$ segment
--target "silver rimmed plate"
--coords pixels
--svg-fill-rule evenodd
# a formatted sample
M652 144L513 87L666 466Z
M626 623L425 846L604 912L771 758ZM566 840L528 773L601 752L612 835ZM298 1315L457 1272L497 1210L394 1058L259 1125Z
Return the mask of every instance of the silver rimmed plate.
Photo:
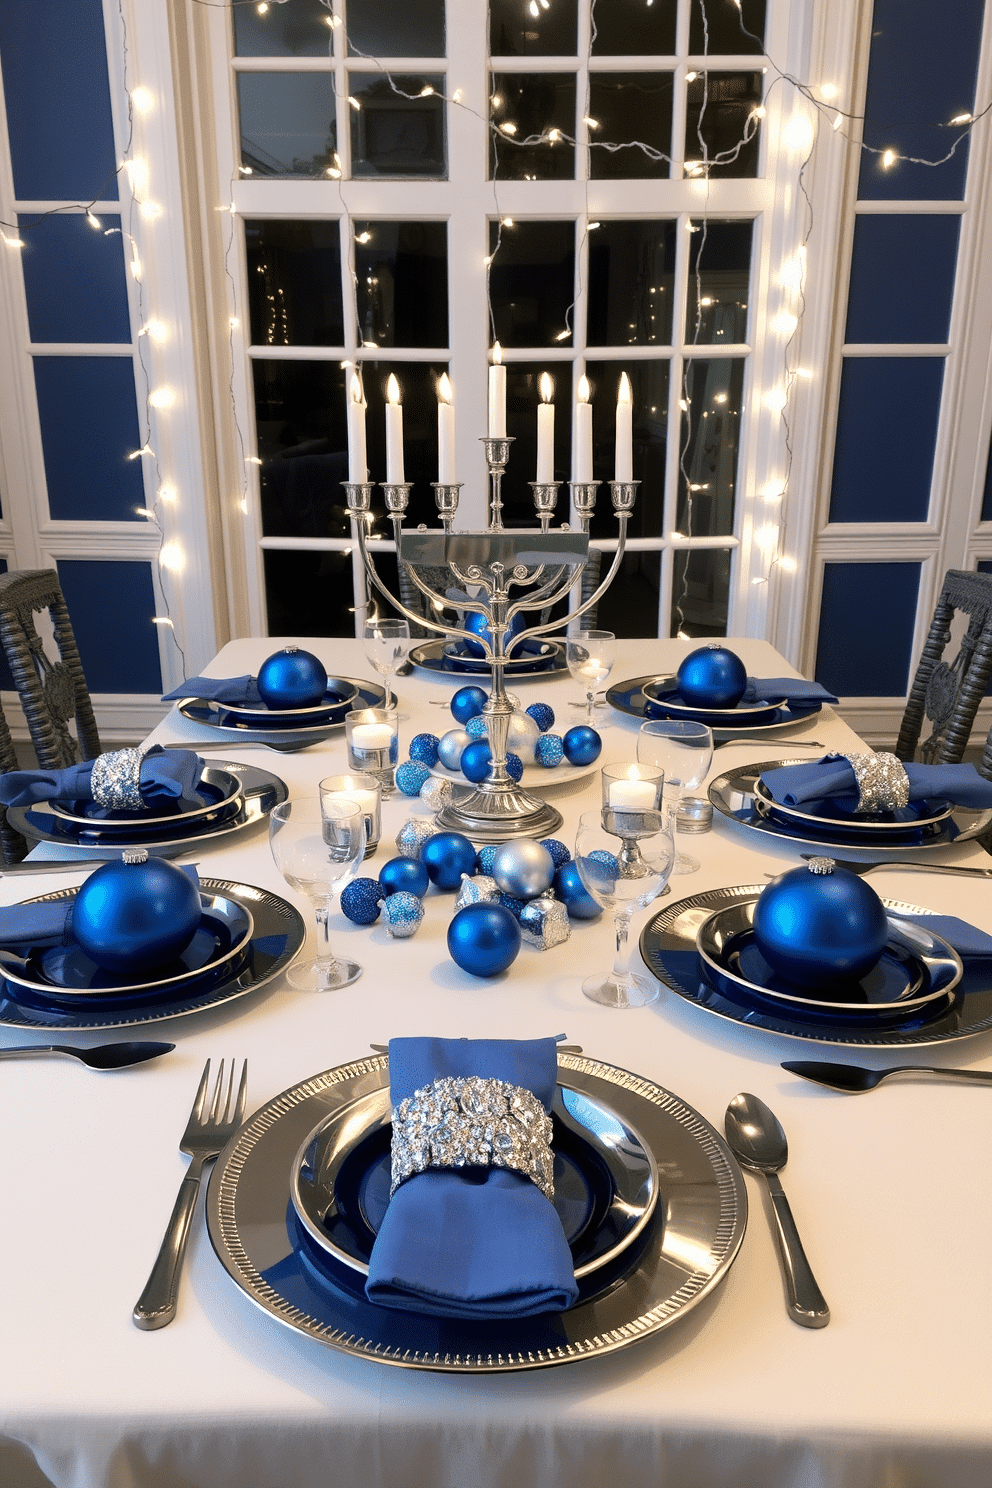
M302 749L331 737L335 730L343 727L346 713L353 708L381 707L385 699L385 689L374 682L347 678L335 679L356 686L355 696L335 711L335 715L320 722L292 725L278 722L278 710L273 710L269 724L242 723L234 716L230 705L204 699L189 698L177 703L178 711L188 721L231 738L243 741L254 740L288 752ZM191 740L187 747L195 751L197 741Z
M760 777L754 785L754 806L758 814L773 821L796 824L804 830L828 829L863 833L866 839L891 840L918 832L923 828L947 819L954 811L953 804L943 800L924 800L910 803L903 809L902 819L894 820L891 813L879 817L858 815L853 812L829 814L825 812L812 812L777 802Z
M162 989L160 995L98 1010L90 1006L27 1007L16 1000L17 988L11 989L0 979L0 1026L38 1030L93 1031L135 1026L200 1012L236 1000L269 984L293 961L306 940L307 926L299 912L285 900L263 889L223 879L200 878L201 894L222 896L240 906L253 918L253 932L241 955L214 976L206 975L173 989ZM63 890L43 897L49 900L71 897L75 890Z
M540 642L535 639L534 648L526 650L519 654L511 653L504 663L505 674L512 675L521 672L539 671L544 672L552 668L562 655L562 648L559 643L551 641ZM480 672L489 675L491 662L483 655L475 655L467 651L461 641L442 643L442 655L455 669Z
M658 1163L637 1132L610 1107L571 1086L565 1076L559 1082L553 1109L554 1203L571 1251L577 1280L613 1262L643 1232L658 1199ZM290 1196L298 1218L315 1244L342 1264L367 1276L370 1253L389 1200L391 1120L390 1093L385 1086L326 1118L307 1139L291 1165Z
M388 1057L378 1055L327 1071L288 1089L257 1111L222 1152L210 1181L206 1206L210 1237L223 1266L252 1302L279 1322L320 1344L399 1367L474 1373L531 1369L604 1355L626 1347L673 1324L713 1291L732 1265L744 1233L748 1207L741 1173L720 1135L680 1098L645 1078L583 1056L561 1054L558 1069L570 1088L613 1111L619 1120L638 1132L659 1166L660 1200L640 1236L616 1262L581 1280L579 1301L567 1311L526 1318L479 1322L406 1313L373 1305L364 1297L364 1275L331 1259L318 1267L304 1247L289 1192L294 1159L319 1122L388 1086Z
M410 653L411 664L438 677L446 677L453 681L464 681L467 676L485 677L489 675L489 663L483 658L475 658L466 655L454 656L446 653L446 649L451 643L440 640L415 646ZM552 648L546 656L518 658L511 657L505 665L505 674L516 682L536 678L546 678L567 672L563 647L558 643L548 643Z
M131 831L106 832L100 822L87 822L85 826L63 820L51 811L51 803L43 802L30 807L9 807L6 818L20 833L30 839L82 851L88 857L117 857L124 847L145 847L158 856L171 857L203 847L213 847L235 834L249 830L265 820L274 806L288 798L288 788L281 779L270 772L234 761L224 761L217 767L242 781L242 799L238 812L228 817L213 821L191 823L188 829L182 829L182 818L156 832L136 823Z
M703 723L715 728L740 728L775 721L775 715L788 704L784 698L743 703L728 709L704 708L684 701L675 686L670 685L678 680L666 677L642 684L642 689L645 699L645 715L646 719L661 718L684 719Z
M743 718L734 728L718 724L713 725L714 738L718 743L734 739L746 727L748 733L772 734L778 730L797 727L817 714L822 706L818 700L815 704L795 707L787 703L777 708L765 722L756 722ZM618 711L646 721L649 717L646 708L649 701L644 692L645 685L654 683L664 690L667 685L673 692L678 682L674 674L663 675L653 674L616 683L607 689L606 701Z
M756 803L757 781L763 773L786 766L809 764L808 760L786 758L742 765L723 773L710 784L707 794L716 811L726 819L737 822L757 834L827 850L840 848L869 854L893 851L919 853L977 836L992 822L992 810L978 811L953 806L949 814L925 821L896 840L892 836L876 835L870 823L860 827L836 826L817 818L807 826L796 821L781 821L762 814Z
M219 704L230 722L254 728L291 727L342 721L346 713L356 705L359 683L346 678L329 678L322 701L311 706L276 709L262 703L251 705L227 703Z
M714 912L753 900L765 885L752 885L706 891L673 903L650 920L639 939L643 961L659 980L682 999L724 1020L801 1039L846 1046L889 1047L935 1044L992 1029L992 973L987 958L964 961L964 972L947 1009L915 1021L910 1018L891 1027L841 1026L730 999L708 983L701 973L696 937L701 926ZM882 901L890 915L923 916L934 913L908 903L886 899Z
M196 790L207 798L202 807L164 812L153 808L146 811L108 813L94 801L72 803L78 810L70 810L68 803L51 800L49 804L52 814L61 821L73 824L83 830L95 828L108 833L133 832L135 828L159 830L196 829L205 823L235 814L240 807L243 785L241 779L228 770L215 766L205 766Z

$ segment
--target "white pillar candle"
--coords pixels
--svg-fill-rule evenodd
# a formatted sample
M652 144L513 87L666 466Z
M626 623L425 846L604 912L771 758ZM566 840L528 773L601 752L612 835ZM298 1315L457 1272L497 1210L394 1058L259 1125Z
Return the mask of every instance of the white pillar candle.
M629 779L612 782L609 787L608 802L610 808L615 811L649 811L655 808L655 787L653 782Z
M440 377L438 388L438 482L442 484L457 484L455 454L455 432L452 388L446 373Z
M374 817L379 797L376 792L358 789L346 789L334 793L334 799L353 802L358 809L367 816Z
M367 482L368 476L366 441L366 408L361 380L355 372L350 381L347 424L349 467L349 483L361 484Z
M392 730L388 724L381 723L355 725L352 731L352 744L355 749L362 750L378 750L389 749L392 737Z
M615 477L616 482L628 482L632 480L632 394L628 376L625 372L621 374L616 412Z
M502 363L502 355L500 343L496 341L493 346L492 363L489 369L488 394L488 437L493 438L506 438L506 368Z
M390 374L387 384L387 401L385 409L386 421L386 479L388 484L403 484L405 479L404 472L403 437L403 413L398 382L394 375Z
M538 483L549 484L554 482L554 419L555 413L553 399L554 385L549 375L545 372L540 377L540 393L542 401L537 406L537 462L536 479Z
M588 379L584 376L579 378L573 437L573 457L572 480L577 483L591 483L593 479L593 449L592 410L590 400L590 389Z

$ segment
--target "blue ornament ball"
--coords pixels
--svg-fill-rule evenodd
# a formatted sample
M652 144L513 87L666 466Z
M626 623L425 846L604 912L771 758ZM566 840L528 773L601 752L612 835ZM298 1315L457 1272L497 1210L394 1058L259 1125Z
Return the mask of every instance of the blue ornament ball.
M517 782L521 780L523 773L523 763L519 756L513 753L508 753L506 757L506 771L512 781Z
M395 784L403 794L409 797L419 796L422 786L430 776L430 772L425 764L412 760L407 760L397 767L395 773Z
M536 722L541 732L545 733L552 728L555 722L555 715L553 710L547 703L534 703L526 709L527 714Z
M677 670L678 692L685 702L701 708L726 709L735 707L743 695L747 685L747 674L743 663L736 654L724 647L713 645L699 648L686 656Z
M602 908L589 894L581 882L575 860L566 863L559 867L554 877L553 886L556 897L565 904L570 918L591 919L598 917L602 912Z
M267 706L274 709L287 709L314 706L322 701L327 685L326 668L314 654L296 647L287 647L269 656L260 666L257 676L257 685L260 696Z
M511 913L515 920L519 921L521 916L521 912L529 901L513 896L502 891L497 894L497 902Z
M439 741L438 751L439 763L451 771L457 771L460 767L461 758L464 751L472 741L467 731L463 728L448 730Z
M571 860L571 853L567 846L560 839L542 839L541 843L551 855L556 870Z
M499 848L499 844L488 844L479 849L476 861L478 873L488 876L492 876L492 867L494 858Z
M150 858L143 861L111 861L95 870L80 887L72 908L71 931L86 954L102 969L121 975L169 964L187 948L201 922L201 902L197 885L182 869L162 858Z
M567 731L562 740L563 751L569 763L576 766L592 764L600 755L602 748L602 741L598 732L587 725L576 725Z
M520 928L513 916L499 903L476 903L459 910L448 925L447 942L449 953L457 965L471 974L480 977L493 977L505 971L518 955L521 943Z
M486 721L482 715L478 715L468 720L465 726L465 730L473 740L481 738L486 738L488 733Z
M551 733L541 734L535 745L536 763L545 768L553 768L561 764L564 757L564 748L561 736Z
M419 897L406 891L399 891L387 897L383 905L383 914L387 929L394 938L408 938L414 934L424 918L424 909Z
M888 941L888 925L884 907L876 892L859 876L838 867L829 872L815 872L805 866L788 871L763 890L755 906L753 925L755 944L772 967L790 981L813 990L840 979L860 979L875 966Z
M379 883L386 897L398 892L407 892L422 898L427 892L430 880L427 869L421 861L407 857L400 856L389 860L383 867L379 875Z
M473 685L467 685L457 690L451 698L450 707L451 712L457 722L463 725L470 719L480 714L487 700L487 695L480 687Z
M341 892L340 903L342 911L349 920L358 925L370 925L379 918L381 901L386 897L385 892L378 881L362 876L349 882Z
M455 892L460 886L462 873L472 875L476 854L475 849L469 839L458 833L446 832L433 834L424 844L421 854L421 861L425 866L431 881L442 892Z
M479 783L487 778L492 757L488 740L478 739L471 742L462 752L460 767L466 778L474 783Z
M440 741L438 737L432 733L425 732L416 735L411 741L409 748L410 759L423 764L431 768L438 763L438 749Z
M492 637L485 616L472 612L465 617L465 628L473 635L491 645ZM512 620L504 636L504 650L509 653L511 639L524 629L525 624L523 613L519 612ZM486 653L482 644L477 641L468 639L463 642L466 653L474 657L484 657Z

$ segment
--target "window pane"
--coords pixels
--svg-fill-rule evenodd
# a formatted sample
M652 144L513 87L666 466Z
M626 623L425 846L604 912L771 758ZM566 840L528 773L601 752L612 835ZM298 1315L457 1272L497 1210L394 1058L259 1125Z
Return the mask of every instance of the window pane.
M437 385L441 375L449 369L446 363L417 363L380 361L362 363L362 375L367 405L367 444L370 481L385 481L385 415L386 389L389 375L394 374L399 384L403 411L403 443L406 481L414 484L403 526L415 526L422 522L435 527L439 521L432 483L438 480L438 453ZM372 505L377 517L373 528L392 538L392 526L387 521L383 502L380 495Z
M346 374L337 362L255 361L252 365L254 385L257 446L260 464L262 527L265 536L348 536L350 532L346 500L341 484L348 476L345 388Z
M385 57L445 57L445 27L444 0L416 0L416 4L410 4L408 0L352 0L347 12L348 53Z
M561 139L551 140L545 138L553 129L572 139L575 133L575 74L542 73L538 74L493 74L491 84L491 117L499 132L491 134L490 169L491 179L572 179L574 175L574 146ZM542 137L537 144L517 143L535 136Z
M533 55L571 56L576 54L577 40L576 0L555 0L549 5L541 0L490 0L490 55L496 56Z
M590 74L590 115L599 127L590 127L590 172L593 179L635 178L668 178L670 173L671 129L673 74L661 72L627 73L595 73ZM600 144L601 139L623 144L626 148L615 150Z
M22 234L26 247L21 253L31 341L36 342L86 342L130 343L131 333L125 264L119 216L105 218L105 232L95 232L83 213L19 218L19 223L32 228Z
M705 147L708 175L715 177L756 177L760 130L751 116L762 99L762 78L760 72L711 72L699 76L687 84L687 107L685 145L686 175L693 174L690 166L703 160Z
M631 537L658 537L663 529L668 396L670 365L667 361L589 361L586 367L593 407L594 479L612 481L615 469L615 427L617 394L620 375L625 370L631 382L633 409L633 478L641 482L628 528ZM598 493L597 508L590 527L593 537L616 537L617 527L607 486Z
M992 441L990 441L987 458L981 517L982 522L992 521Z
M162 683L157 628L152 621L156 611L151 563L143 561L81 560L60 559L57 565L59 579L69 611L87 684L92 693L162 693Z
M540 401L539 380L542 372L548 372L554 382L555 426L554 453L555 479L567 482L570 476L571 456L571 427L572 371L570 363L514 362L507 367L507 434L514 438L507 470L502 481L503 521L506 526L538 527L539 523L535 511L530 483L536 479L537 447L537 406ZM568 488L564 485L559 493L554 525L568 520Z
M339 227L335 219L317 222L246 220L245 225L251 340L255 345L344 345Z
M853 357L844 359L840 392L829 520L833 522L923 522L927 519L944 368L944 358Z
M140 445L133 360L128 356L46 356L33 359L50 516L55 520L140 521L135 509L146 504L141 460L128 458Z
M855 563L833 562L824 565L815 678L839 696L904 696L908 687L921 565L917 562L891 563ZM864 625L866 595L871 597L871 625Z
M690 637L725 636L727 632L732 551L728 549L680 549L673 553L673 588L671 618L671 635L683 634Z
M490 253L495 254L490 270L490 290L496 338L505 347L568 345L571 337L560 337L566 326L566 313L573 302L575 229L573 221L517 221L512 228L500 227L500 223L490 222Z
M643 221L605 220L589 236L588 346L619 346L629 344L670 344L671 337L676 228L674 221Z
M445 125L444 102L437 94L443 92L444 78L439 74L430 75L394 74L393 80L409 98L395 92L389 80L377 74L349 73L349 92L361 105L358 110L351 110L352 175L356 177L380 176L445 178L446 174ZM418 96L423 88L434 88L435 94L422 97Z
M625 553L614 581L598 603L597 626L610 630L619 637L657 636L661 554L657 551ZM612 553L603 553L602 572L606 572L613 557ZM618 670L613 676L624 677L624 673Z
M622 55L674 55L676 48L676 0L657 0L648 8L642 0L609 0L609 4L597 4L593 14L594 33L592 51L593 56Z
M743 343L747 341L749 282L753 222L749 221L693 221L689 249L689 269L685 340L694 344Z
M846 334L847 342L905 342L944 343L948 338L960 222L958 215L858 215L855 220Z
M744 358L701 358L688 361L685 366L683 396L688 406L682 418L679 490L676 526L680 532L692 536L729 534L733 532Z
M341 552L319 552L263 551L264 562L268 631L271 636L354 636L355 628L352 558Z
M237 77L240 123L242 165L257 176L314 176L322 174L331 164L337 146L333 76L322 73L239 73Z
M715 4L710 0L691 0L689 52L693 55L761 54L764 50L765 0L734 0L729 4Z
M283 0L283 3L269 5L263 13L256 4L232 5L235 51L236 56L290 56L307 57L328 56L331 49L332 28L330 11L320 0Z
M447 225L443 222L388 222L356 221L355 263L357 283L358 323L362 340L377 347L399 346L444 348L448 343L447 276Z

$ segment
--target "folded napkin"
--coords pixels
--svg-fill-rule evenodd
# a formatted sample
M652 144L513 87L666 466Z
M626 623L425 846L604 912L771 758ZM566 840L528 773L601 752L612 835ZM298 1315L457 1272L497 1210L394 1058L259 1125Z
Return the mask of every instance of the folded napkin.
M890 912L890 918L896 921L909 921L924 931L939 935L956 950L966 967L981 960L992 962L992 935L956 917L941 915L918 915Z
M11 951L26 958L32 951L73 944L72 913L75 897L55 901L19 904L0 908L0 949ZM199 887L198 873L194 865L179 865L195 885Z
M138 789L146 808L176 806L181 810L197 808L205 804L197 791L204 763L194 752L187 750L164 750L156 744L142 757ZM92 800L91 775L95 761L91 760L59 770L14 771L0 777L0 802L5 806L29 806L45 800L54 800L63 803Z
M168 694L163 695L162 701L180 700L189 697L251 707L262 707L262 703L255 677L250 674L231 678L195 677L187 680Z
M432 1169L405 1180L392 1196L371 1254L366 1294L370 1301L398 1310L466 1318L521 1317L568 1308L578 1297L570 1251L557 1212L538 1187L520 1172L504 1168L472 1166L459 1169ZM390 1089L393 1106L435 1080L447 1076L496 1078L530 1090L550 1113L558 1078L555 1039L519 1041L424 1038L392 1039L389 1046Z
M761 775L762 782L775 801L782 805L801 807L813 813L831 806L853 813L860 799L860 792L852 766L844 756L829 753L820 760L784 767ZM962 807L978 810L992 808L992 783L980 776L975 766L967 763L930 765L907 762L905 768L908 777L910 802L931 799L945 800ZM905 812L905 820L915 820L914 812ZM896 811L890 814L898 821L904 813Z
M836 703L840 700L820 683L800 678L788 677L758 678L749 676L741 703L753 703L763 700L784 699L795 712L805 707L810 708L817 703Z

